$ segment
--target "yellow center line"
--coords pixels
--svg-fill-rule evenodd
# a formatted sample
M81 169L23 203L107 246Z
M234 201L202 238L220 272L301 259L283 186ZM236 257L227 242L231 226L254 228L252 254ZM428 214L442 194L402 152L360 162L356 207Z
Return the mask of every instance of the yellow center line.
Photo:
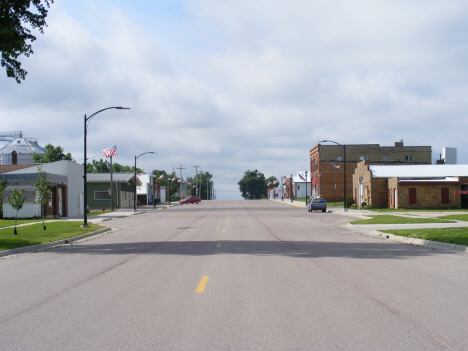
M203 293L205 289L207 282L209 278L209 276L203 276L200 282L196 291L196 293Z
M225 229L223 229L222 231L224 234L225 230Z
M303 206L297 205L294 206L300 208Z
M224 221L227 223L227 220Z
M221 247L221 243L218 243L217 246L217 248L220 248Z

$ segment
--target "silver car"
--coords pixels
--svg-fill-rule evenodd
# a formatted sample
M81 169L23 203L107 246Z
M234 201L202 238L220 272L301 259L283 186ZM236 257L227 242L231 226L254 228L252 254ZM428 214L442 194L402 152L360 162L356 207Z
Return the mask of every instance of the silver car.
M314 210L321 210L322 212L326 212L327 208L327 205L325 199L321 198L313 198L309 204L308 207L308 212L312 212Z

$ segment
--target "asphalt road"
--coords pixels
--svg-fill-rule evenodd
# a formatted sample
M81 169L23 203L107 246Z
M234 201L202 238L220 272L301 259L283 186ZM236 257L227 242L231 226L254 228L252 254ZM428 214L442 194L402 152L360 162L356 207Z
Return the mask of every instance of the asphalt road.
M76 244L0 260L0 350L468 350L468 345L468 257L429 249L370 238L335 226L349 221L346 217L329 213L309 213L304 209L267 201L204 201L198 205L185 205L107 222L120 230Z

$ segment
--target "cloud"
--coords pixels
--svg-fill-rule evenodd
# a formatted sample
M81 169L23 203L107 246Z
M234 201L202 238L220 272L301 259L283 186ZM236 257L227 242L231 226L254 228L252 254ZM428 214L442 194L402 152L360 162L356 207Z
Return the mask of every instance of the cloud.
M37 137L41 146L49 143L62 146L78 160L83 157L83 117L108 106L129 106L131 111L108 110L91 120L88 136L88 153L93 154L117 142L119 164L133 164L135 155L153 150L159 154L139 158L138 166L146 170L171 168L183 164L188 175L195 174L192 165L198 164L218 177L219 198L239 198L237 183L247 169L255 169L278 178L309 167L308 152L319 140L330 139L349 144L370 143L390 145L403 138L406 145L431 145L436 159L443 146L458 147L459 162L468 163L468 154L463 151L467 85L466 59L468 48L466 36L468 3L461 1L325 1L248 1L224 2L208 0L157 2L135 1L130 4L110 1L73 3L58 1L51 7L47 30L32 44L36 54L22 61L29 74L21 86L0 75L0 112L5 117L3 131L22 130L28 136Z

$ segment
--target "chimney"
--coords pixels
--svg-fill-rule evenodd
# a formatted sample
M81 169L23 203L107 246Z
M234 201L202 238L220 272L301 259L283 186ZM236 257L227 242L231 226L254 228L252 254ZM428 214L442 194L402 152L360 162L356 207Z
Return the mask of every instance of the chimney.
M395 142L395 147L403 147L403 139L399 142Z

